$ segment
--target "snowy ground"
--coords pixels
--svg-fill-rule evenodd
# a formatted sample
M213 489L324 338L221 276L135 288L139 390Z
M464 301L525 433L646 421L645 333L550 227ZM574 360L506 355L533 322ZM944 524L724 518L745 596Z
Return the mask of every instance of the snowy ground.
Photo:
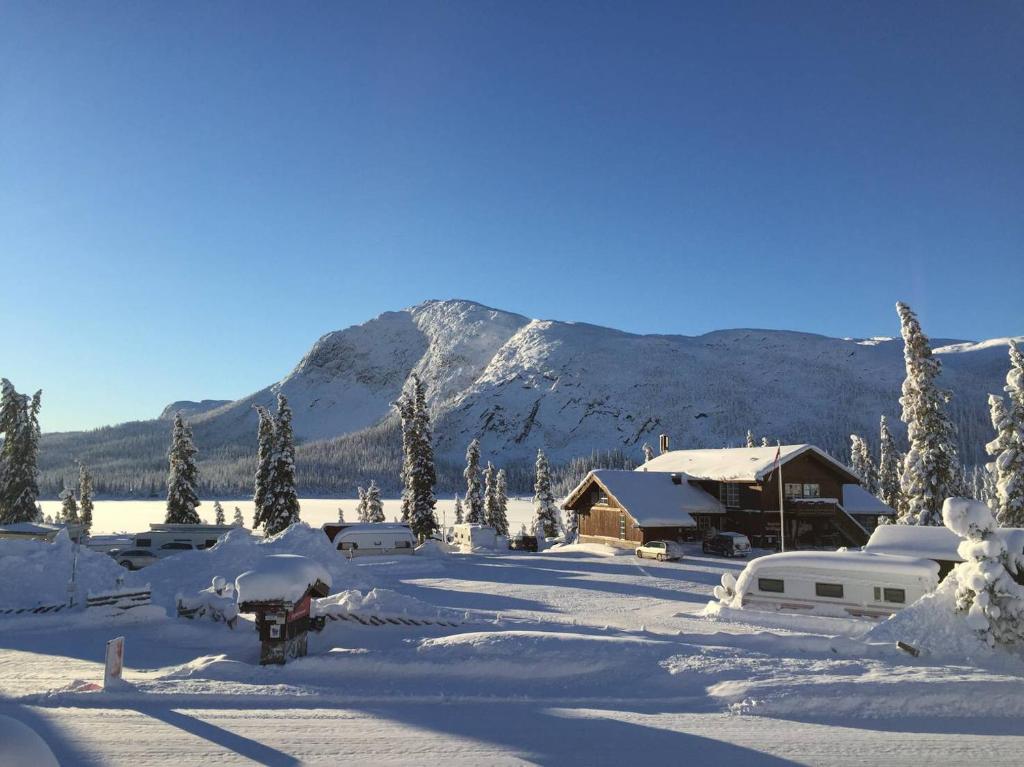
M93 535L146 531L150 523L164 522L167 502L163 499L147 500L99 500L95 501ZM357 499L300 499L301 518L312 526L318 527L324 523L337 521L339 507L344 510L346 520L356 522ZM509 500L508 515L511 531L518 531L520 524L529 522L533 512L532 502L529 498L519 499L514 498ZM221 500L228 522L232 520L235 506L240 508L247 526L252 520L253 502L250 498L237 500ZM454 524L454 499L439 499L436 509L440 521L449 525ZM389 521L400 517L400 499L384 499L384 514ZM213 500L203 500L198 510L201 517L212 523L214 519ZM41 501L44 513L55 517L59 513L61 505L59 500Z
M458 618L459 628L366 627L334 622L311 640L310 656L277 669L257 666L258 645L249 623L236 627L156 617L153 609L115 621L83 615L0 619L0 713L23 721L45 737L63 763L136 765L353 763L358 764L631 764L643 761L718 765L845 764L1019 764L1024 746L1024 665L1001 656L967 659L929 654L915 660L886 642L862 638L871 625L859 622L726 611L712 620L701 614L722 571L740 569L743 563L705 557L692 547L679 563L655 563L594 545L536 554L422 556L330 562L334 588L372 591L381 607ZM223 569L242 565L240 544L217 555L199 551L132 576L152 582L157 605L172 604L175 582L189 580L189 588L209 579L201 558L215 555ZM76 691L76 680L100 681L103 643L119 633L125 635L128 689L118 693Z

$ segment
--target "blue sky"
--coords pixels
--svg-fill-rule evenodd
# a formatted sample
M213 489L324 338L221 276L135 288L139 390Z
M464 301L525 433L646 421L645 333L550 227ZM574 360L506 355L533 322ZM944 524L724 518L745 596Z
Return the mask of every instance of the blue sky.
M171 399L241 396L283 376L320 334L431 298L462 297L537 317L588 321L633 331L693 334L724 327L789 328L840 336L897 334L895 300L910 302L933 337L979 338L1024 333L1024 11L1019 3L473 2L345 3L0 2L0 372L23 390L44 388L43 429L72 429L153 416Z

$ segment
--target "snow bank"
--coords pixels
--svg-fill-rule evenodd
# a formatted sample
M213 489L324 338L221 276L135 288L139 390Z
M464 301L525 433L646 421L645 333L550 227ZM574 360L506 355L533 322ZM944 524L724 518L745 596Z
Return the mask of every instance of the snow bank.
M71 577L75 546L63 530L52 542L21 540L0 540L0 608L16 608L65 603L67 598L67 586ZM127 573L111 557L79 546L76 577L76 600L83 604L88 592L108 591L115 587L117 578Z
M583 554L592 556L609 557L613 557L627 555L633 555L633 551L604 544L592 543L575 543L571 544L559 544L539 552L545 555L570 554Z
M60 767L53 753L41 736L24 723L4 715L0 715L0 765L32 765L32 767Z
M239 603L281 600L288 602L296 602L301 599L308 589L318 581L322 582L329 588L332 583L331 576L324 567L314 560L304 556L295 554L273 554L260 560L254 568L239 575L235 582L235 589Z
M435 539L430 539L425 541L415 549L416 555L434 557L441 556L445 556L449 554L451 549L447 544Z
M438 607L388 589L374 588L365 593L358 590L349 590L317 600L313 603L312 615L325 616L335 614L354 614L445 620L462 620L464 614L450 609Z

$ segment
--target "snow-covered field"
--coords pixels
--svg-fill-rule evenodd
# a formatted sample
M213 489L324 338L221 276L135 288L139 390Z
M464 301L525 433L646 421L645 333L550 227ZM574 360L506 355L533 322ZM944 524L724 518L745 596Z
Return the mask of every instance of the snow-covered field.
M258 641L247 621L230 630L223 624L175 619L148 607L113 618L82 614L0 618L0 714L26 723L44 737L64 765L319 764L636 764L648 762L727 765L840 764L1019 764L1024 743L1024 663L1000 654L965 652L965 638L936 635L931 649L915 659L894 647L898 637L927 641L938 598L912 617L880 626L849 620L705 609L722 571L738 571L743 563L705 557L693 546L679 563L656 563L598 545L566 547L539 554L421 554L415 557L344 560L321 544L318 531L296 528L275 541L259 544L236 535L210 551L183 554L128 577L128 583L151 583L156 607L171 608L176 592L202 588L217 574L232 578L267 554L304 553L322 560L340 597L329 608L441 618L458 626L369 626L333 621L310 641L310 656L281 667L258 667ZM89 693L81 683L101 681L103 644L116 635L125 635L128 689ZM107 577L99 565L86 568L94 580ZM46 579L38 572L25 583Z
M150 523L163 522L166 511L166 500L99 500L95 501L93 535L146 531ZM346 521L355 522L357 499L300 499L301 519L312 526L318 527L324 523L337 521L339 507L344 510ZM533 511L532 500L511 498L509 502L508 515L511 531L518 531L520 525L530 521ZM230 524L236 506L241 509L247 525L251 523L254 507L252 498L236 500L220 500ZM454 523L454 499L439 499L436 508L439 520L449 525ZM400 499L384 499L384 513L389 521L400 517ZM213 500L204 499L197 510L201 517L212 523L214 519ZM47 500L41 502L45 514L56 516L60 510L60 500Z

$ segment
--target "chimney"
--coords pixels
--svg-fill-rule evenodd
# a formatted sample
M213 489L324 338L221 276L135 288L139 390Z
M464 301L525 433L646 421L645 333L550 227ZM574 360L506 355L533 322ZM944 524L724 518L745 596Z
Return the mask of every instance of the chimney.
M663 454L669 451L669 436L665 434L661 434L659 437L659 446L660 454Z

